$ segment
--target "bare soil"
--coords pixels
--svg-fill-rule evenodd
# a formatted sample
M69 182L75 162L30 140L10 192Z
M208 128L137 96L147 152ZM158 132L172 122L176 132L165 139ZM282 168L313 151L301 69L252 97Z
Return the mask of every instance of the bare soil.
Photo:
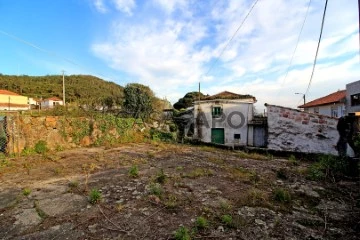
M306 179L306 170L310 162L300 161L296 164L286 159L206 147L156 143L152 144L128 144L113 148L84 148L11 159L0 166L0 238L5 239L175 239L180 237L179 230L181 226L187 229L191 239L359 239L360 227L360 187L359 180L349 180L331 183L327 182L317 182ZM92 189L97 189L101 194L101 200L95 204L91 204L89 194ZM135 164L138 168L138 176L130 176L129 171Z

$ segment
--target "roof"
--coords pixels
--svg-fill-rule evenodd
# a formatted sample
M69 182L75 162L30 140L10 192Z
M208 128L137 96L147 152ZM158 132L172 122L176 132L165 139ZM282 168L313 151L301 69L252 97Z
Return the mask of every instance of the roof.
M52 101L62 101L60 98L56 97L53 97L45 99L43 101L51 100Z
M330 104L336 103L340 103L344 101L346 97L346 90L339 90L339 91L332 93L328 95L314 100L302 105L298 106L298 108L306 108L313 107Z
M3 95L9 95L20 96L20 95L14 92L13 92L6 90L0 89L0 94Z
M234 93L228 91L224 91L217 94L210 96L205 97L200 100L208 100L225 99L247 99L252 98L255 102L256 100L256 98L254 96L247 94L246 95L242 95Z

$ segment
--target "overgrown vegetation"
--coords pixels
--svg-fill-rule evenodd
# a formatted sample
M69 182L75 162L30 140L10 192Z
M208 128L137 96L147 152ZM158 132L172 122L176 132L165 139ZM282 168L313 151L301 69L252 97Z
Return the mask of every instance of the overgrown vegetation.
M36 153L41 154L43 154L47 152L48 150L46 141L41 140L39 141L35 144L35 145L34 149Z
M186 227L182 226L178 229L177 229L174 235L175 240L191 240L191 237L189 231Z
M281 188L276 188L273 192L273 196L275 201L282 203L286 203L287 204L291 202L291 196L288 190Z
M139 172L138 167L137 165L132 165L134 166L131 166L128 172L128 175L133 178L137 178L139 176Z
M322 155L324 156L320 156L318 162L315 163L311 165L308 169L307 177L311 180L326 180L335 181L346 175L349 169L349 163L347 159L330 155Z
M92 189L89 194L89 201L91 204L95 204L100 202L102 197L101 192L100 194L99 190L96 189Z

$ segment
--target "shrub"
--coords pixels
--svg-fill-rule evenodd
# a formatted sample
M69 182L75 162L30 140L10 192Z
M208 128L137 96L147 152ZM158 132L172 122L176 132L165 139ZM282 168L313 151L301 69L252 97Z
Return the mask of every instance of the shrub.
M227 225L228 226L232 226L233 224L233 220L231 215L225 214L227 215L223 215L221 218L221 222Z
M278 188L274 190L274 200L279 202L282 203L290 203L291 201L291 197L290 193L286 190L281 188Z
M43 154L48 151L47 145L46 141L41 140L39 141L35 144L35 145L34 149L36 153L41 154Z
M22 192L24 196L26 196L30 195L31 191L32 190L28 188L24 188Z
M195 222L195 225L198 230L204 229L208 227L209 225L209 224L206 218L202 217L198 217Z
M156 183L151 183L149 189L150 194L156 195L156 196L160 197L162 195L163 191L163 190L160 184Z
M150 136L152 140L158 141L169 142L173 142L175 139L175 135L172 133L161 131L153 128L151 129L150 130Z
M330 155L326 155L324 156L320 156L319 160L318 162L311 165L308 169L308 178L311 180L322 180L329 179L335 181L337 177L338 178L343 176L343 175L347 174L348 166L349 162L344 158L334 156Z
M137 178L139 176L139 172L138 167L137 165L133 165L129 170L129 173L128 173L130 177Z
M99 202L100 202L100 201L102 197L100 192L96 189L92 189L90 192L89 197L89 201L91 204L95 204Z
M164 184L166 180L166 174L165 176L164 172L162 168L157 174L155 178L155 180L157 183Z
M189 235L189 231L186 227L182 226L177 230L176 230L174 238L176 239L174 240L191 240L190 233Z

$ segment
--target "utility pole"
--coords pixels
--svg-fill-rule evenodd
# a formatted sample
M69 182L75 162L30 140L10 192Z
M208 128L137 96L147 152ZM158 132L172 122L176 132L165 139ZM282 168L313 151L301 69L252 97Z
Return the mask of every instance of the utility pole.
M63 105L65 106L66 105L65 100L65 80L64 75L65 71L63 70L62 69L63 79Z
M303 95L303 98L304 106L306 102L305 95L304 93L294 93L297 94Z

